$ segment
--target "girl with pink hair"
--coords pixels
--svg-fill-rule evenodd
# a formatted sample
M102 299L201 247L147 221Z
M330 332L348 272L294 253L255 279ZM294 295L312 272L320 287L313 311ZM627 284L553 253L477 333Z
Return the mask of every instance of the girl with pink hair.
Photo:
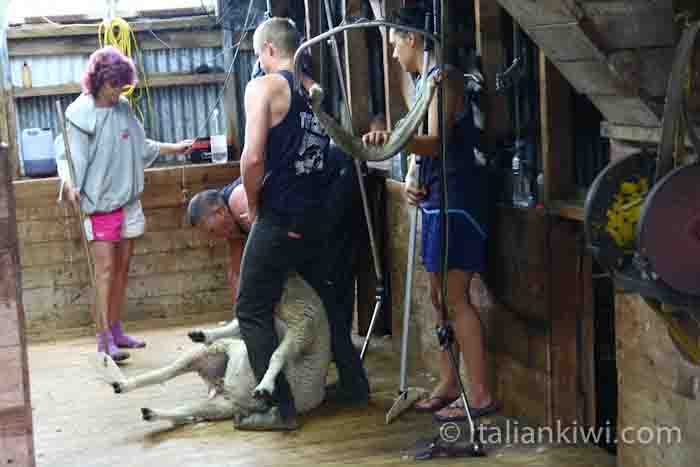
M146 343L124 333L121 319L126 293L129 265L134 246L134 240L145 232L145 219L139 198L144 189L144 169L155 161L159 155L183 153L189 150L191 142L185 141L175 144L157 142L146 138L144 129L121 92L127 86L137 84L137 75L133 62L114 47L103 47L91 55L82 80L83 93L67 108L65 115L71 152L75 170L75 180L61 173L63 192L74 205L86 213L85 228L95 266L95 298L90 312L107 314L108 329L97 329L98 352L107 352L116 362L128 358L129 354L123 348L145 348ZM62 141L57 141L58 160L65 158Z

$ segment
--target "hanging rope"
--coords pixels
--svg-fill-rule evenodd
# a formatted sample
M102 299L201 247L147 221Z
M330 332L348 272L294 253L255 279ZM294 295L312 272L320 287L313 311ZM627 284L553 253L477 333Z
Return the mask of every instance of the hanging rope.
M138 76L143 85L140 87L133 85L126 86L122 95L128 99L131 106L137 114L142 123L145 124L145 115L139 103L145 95L146 105L150 121L151 129L154 125L152 107L148 78L142 64L142 56L135 35L128 22L122 18L116 17L111 20L107 25L104 21L99 24L98 31L98 38L100 47L111 45L117 48L126 56L133 59L132 54L132 45L137 57L136 63Z

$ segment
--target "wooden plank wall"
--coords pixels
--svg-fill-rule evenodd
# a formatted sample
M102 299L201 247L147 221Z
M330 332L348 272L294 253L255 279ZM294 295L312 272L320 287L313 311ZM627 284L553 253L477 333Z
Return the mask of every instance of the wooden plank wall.
M3 144L0 148L0 367L2 374L0 381L0 465L12 465L22 467L35 466L34 459L33 434L26 346L24 331L24 315L21 291L22 281L20 272L13 192L11 181L11 171L8 156L8 148Z
M551 418L551 392L552 380L550 344L551 340L549 254L548 232L549 220L543 213L502 206L497 209L494 223L490 227L489 270L488 279L498 305L491 311L488 340L488 348L491 356L497 397L503 402L505 414L546 426Z
M619 442L617 446L619 467L650 467L655 466L676 467L696 465L700 456L700 435L697 427L700 416L700 384L700 368L686 362L675 348L661 319L644 302L639 296L618 294L616 298L616 349L619 387L618 396L618 436L624 429L639 430L640 441L664 428L677 430L671 439L664 435L655 438L650 442ZM635 433L630 431L628 438Z
M238 166L190 166L147 169L142 200L147 222L146 234L136 241L130 272L130 280L124 317L128 321L159 320L176 323L209 319L230 319L231 298L225 282L225 266L228 260L228 248L223 241L211 241L197 231L184 225L185 204L195 193L208 188L221 187L239 175ZM69 209L56 204L57 178L14 182L17 202L17 226L23 279L23 293L27 330L30 339L46 339L64 333L74 333L77 327L86 332L92 327L88 309L90 288L86 262L77 219Z

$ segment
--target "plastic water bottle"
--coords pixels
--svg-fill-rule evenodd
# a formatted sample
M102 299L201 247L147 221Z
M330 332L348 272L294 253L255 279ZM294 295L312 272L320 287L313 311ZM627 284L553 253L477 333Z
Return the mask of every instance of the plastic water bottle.
M228 159L228 154L225 134L219 134L218 115L219 111L216 108L213 113L215 134L211 136L210 141L211 152L212 158L212 162L217 164L226 163Z
M512 159L512 202L514 206L522 206L523 195L522 197L521 167L519 155L517 150L516 150Z
M513 185L512 194L512 201L514 206L523 207L531 207L534 203L534 197L532 191L532 187L525 166L519 156L520 154L520 148L516 146L516 148L512 161L512 181Z

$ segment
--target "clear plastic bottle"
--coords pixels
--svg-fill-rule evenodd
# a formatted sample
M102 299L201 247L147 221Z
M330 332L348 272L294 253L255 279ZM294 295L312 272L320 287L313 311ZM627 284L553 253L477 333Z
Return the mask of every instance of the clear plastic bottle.
M25 63L24 61L21 71L22 86L25 88L32 88L32 84L31 71L29 66L26 61Z
M523 201L522 184L522 176L521 165L519 155L517 150L516 150L512 159L512 202L514 206L521 206Z
M219 134L219 127L218 118L219 112L216 108L213 113L214 125L214 135L211 136L210 140L212 159L212 163L226 163L228 158L226 139L226 134Z
M513 185L512 194L512 201L514 206L523 207L530 207L534 205L534 196L532 190L532 185L528 175L526 166L520 158L520 148L516 147L512 161L512 181Z

